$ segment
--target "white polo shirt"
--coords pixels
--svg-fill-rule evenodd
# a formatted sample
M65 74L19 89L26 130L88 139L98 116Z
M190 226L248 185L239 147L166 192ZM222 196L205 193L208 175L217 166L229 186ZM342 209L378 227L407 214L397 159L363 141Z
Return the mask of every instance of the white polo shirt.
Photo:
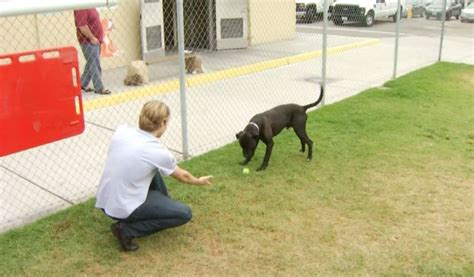
M139 206L146 200L149 187L152 180L159 170L163 174L168 176L174 172L176 168L176 161L168 149L155 137L151 133L124 125L118 127L112 137L111 143L109 147L104 169L99 185L96 196L96 207L104 210L107 215L117 218L126 218Z

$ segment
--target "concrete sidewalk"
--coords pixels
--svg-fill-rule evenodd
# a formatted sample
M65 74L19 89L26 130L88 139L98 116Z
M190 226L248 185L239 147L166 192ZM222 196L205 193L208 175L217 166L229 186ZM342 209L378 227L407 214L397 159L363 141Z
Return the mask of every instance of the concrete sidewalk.
M304 55L312 52L321 51L322 47L322 35L298 33L294 39L283 41L253 46L246 49L240 49L220 51L198 51L197 53L202 57L206 71L204 75L208 75L212 73L228 70L263 62L269 62L298 55ZM179 78L179 67L177 59L177 54L173 54L163 59L166 61L148 65L150 76L150 82L145 89L154 88L164 83L175 81ZM111 88L115 93L132 92L141 88L126 86L122 84L127 72L126 66L125 67L109 70L103 73L103 81L106 86ZM340 37L335 36L328 41L328 48L332 48L345 47L345 50L362 47L358 43L369 41L377 41L379 40L368 38L362 38ZM103 96L91 93L84 93L84 100L103 98ZM188 78L198 77L197 76L187 74Z
M86 129L82 135L25 151L2 158L0 162L0 232L24 224L50 213L88 199L94 195L102 169L111 135L119 124L136 125L139 110L146 100L159 99L167 103L173 112L171 125L162 140L181 159L182 139L179 89L175 86L178 75L177 61L170 61L151 66L153 81L146 88L124 87L122 82L126 72L122 69L104 73L104 81L114 91L113 95L107 96L84 94ZM321 49L321 35L300 33L295 40L258 46L243 50L201 53L207 72L201 75L188 76L187 100L189 143L190 155L196 156L234 141L236 132L242 129L253 114L279 104L291 102L305 104L314 101L319 92L318 84L321 74L321 59L318 54ZM381 38L375 41L371 38L329 36L328 77L326 105L342 100L370 87L379 86L392 77L394 46L394 38ZM436 62L440 40L434 38L405 37L400 42L398 76ZM444 60L474 64L474 53L464 51L474 43L472 37L460 40L445 41ZM240 158L240 153L235 153L236 165Z

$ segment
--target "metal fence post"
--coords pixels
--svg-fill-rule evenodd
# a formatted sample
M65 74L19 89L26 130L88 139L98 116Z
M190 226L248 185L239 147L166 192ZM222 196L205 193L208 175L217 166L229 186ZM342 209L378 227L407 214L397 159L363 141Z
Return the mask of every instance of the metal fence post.
M394 57L394 61L393 74L392 78L395 79L397 76L398 55L399 39L399 28L401 17L401 0L398 0L397 3L397 12L395 16L397 17L396 20L396 34L395 38Z
M447 0L445 0L443 1L442 16L442 21L440 41L439 54L438 58L438 62L441 61L443 44L444 38L445 23L446 17L446 10Z
M185 55L184 50L185 46L184 37L184 17L183 13L184 7L184 0L177 0L177 15L178 37L178 50L179 72L180 94L181 119L182 139L182 145L183 159L187 159L189 157L188 140L187 112L186 93L186 83L185 60Z
M327 35L328 15L328 0L324 0L323 24L323 39L322 60L322 68L321 85L325 90L326 88L326 82L327 62ZM325 105L325 99L327 94L325 93L322 100L322 105Z

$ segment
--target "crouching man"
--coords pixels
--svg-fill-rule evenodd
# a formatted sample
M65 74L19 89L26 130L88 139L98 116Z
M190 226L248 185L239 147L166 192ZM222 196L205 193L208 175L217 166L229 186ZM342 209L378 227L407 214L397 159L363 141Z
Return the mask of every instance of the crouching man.
M171 176L180 182L196 185L210 185L212 176L196 177L189 172L179 167L167 147L159 140L167 128L170 116L170 110L165 104L159 101L149 101L142 108L139 119L139 129L123 125L118 127L112 137L106 161L97 192L96 208L100 208L108 216L118 222L111 225L111 231L118 240L123 250L128 251L134 251L138 249L138 245L132 239L152 234L168 228L176 227L187 223L193 217L190 207L170 197L161 175Z

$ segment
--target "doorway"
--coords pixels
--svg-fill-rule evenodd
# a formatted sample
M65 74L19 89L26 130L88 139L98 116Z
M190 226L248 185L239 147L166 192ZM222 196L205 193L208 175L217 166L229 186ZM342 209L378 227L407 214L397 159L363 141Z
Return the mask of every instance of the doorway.
M184 17L184 25L185 49L190 50L214 50L216 46L215 40L216 18L215 8L216 0L195 0L191 1L184 1L184 7L183 11ZM165 49L167 53L169 52L173 53L177 52L178 39L177 32L177 19L176 0L163 0L164 32Z

